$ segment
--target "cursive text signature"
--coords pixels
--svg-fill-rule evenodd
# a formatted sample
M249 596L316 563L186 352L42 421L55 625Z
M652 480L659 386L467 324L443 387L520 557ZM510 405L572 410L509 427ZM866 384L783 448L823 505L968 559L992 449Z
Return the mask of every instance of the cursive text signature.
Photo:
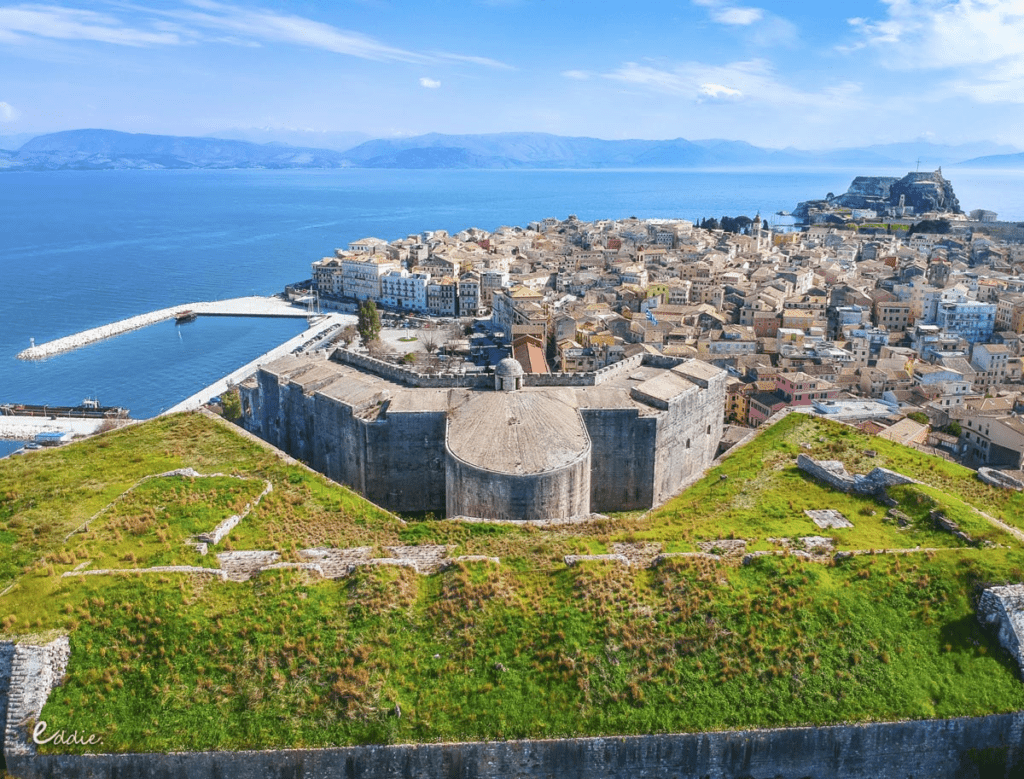
M58 730L48 736L43 737L47 729L47 723L43 721L38 721L35 726L32 733L32 738L35 744L42 745L51 743L55 745L97 745L102 743L102 739L95 734L79 735L77 730L68 733L63 730Z

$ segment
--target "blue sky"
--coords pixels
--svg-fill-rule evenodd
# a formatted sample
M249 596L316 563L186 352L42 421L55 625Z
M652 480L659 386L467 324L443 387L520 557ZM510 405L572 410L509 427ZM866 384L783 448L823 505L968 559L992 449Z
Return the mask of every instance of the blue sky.
M610 138L730 138L770 147L822 148L921 139L950 143L989 140L1024 148L1024 0L913 0L731 3L726 0L431 0L370 0L230 2L191 0L8 3L0 0L0 134L97 127L136 132L202 135L225 129L262 127L364 132L373 136L531 131Z

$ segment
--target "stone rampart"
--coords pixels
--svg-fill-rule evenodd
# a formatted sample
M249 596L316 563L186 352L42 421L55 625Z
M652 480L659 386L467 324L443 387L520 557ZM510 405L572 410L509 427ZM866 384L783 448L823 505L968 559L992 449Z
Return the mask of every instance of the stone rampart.
M330 355L332 360L368 371L388 380L409 386L425 388L473 387L482 388L493 388L494 378L489 374L473 374L446 372L435 374L423 374L404 367L345 349L339 348Z
M9 641L0 642L0 684L4 677L3 663L9 659L9 673L7 685L0 688L0 710L5 710L6 717L3 723L3 753L9 761L15 755L30 756L36 752L27 728L29 723L37 719L52 689L61 684L70 656L70 644L67 636L61 636L45 644L18 643Z
M12 756L7 769L20 779L159 779L231 777L235 779L420 779L655 779L877 779L998 777L1008 779L1024 775L1024 712L985 717L841 726L683 734L530 741L371 746L316 750L140 754Z
M999 642L1016 660L1024 677L1024 585L999 586L988 588L982 593L976 613L980 622L996 630Z

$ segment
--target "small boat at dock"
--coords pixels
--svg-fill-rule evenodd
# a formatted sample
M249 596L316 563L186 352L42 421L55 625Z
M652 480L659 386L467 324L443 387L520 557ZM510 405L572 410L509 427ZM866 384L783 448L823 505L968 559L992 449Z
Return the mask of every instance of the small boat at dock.
M192 322L196 320L198 315L193 310L183 310L175 314L175 323L179 325Z

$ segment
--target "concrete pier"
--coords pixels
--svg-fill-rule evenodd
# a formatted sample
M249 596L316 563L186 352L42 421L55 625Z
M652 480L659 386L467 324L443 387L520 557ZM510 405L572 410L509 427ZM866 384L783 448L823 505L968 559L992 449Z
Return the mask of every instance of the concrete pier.
M307 316L306 310L280 298L251 296L225 300L187 303L139 315L33 346L19 353L17 357L24 360L43 359L134 330L174 318L178 313L187 310L199 316L250 316L303 318Z
M48 417L28 416L14 416L0 415L0 439L32 441L39 433L69 432L75 435L90 435L98 430L106 420L101 418L81 418L59 417L52 419Z

